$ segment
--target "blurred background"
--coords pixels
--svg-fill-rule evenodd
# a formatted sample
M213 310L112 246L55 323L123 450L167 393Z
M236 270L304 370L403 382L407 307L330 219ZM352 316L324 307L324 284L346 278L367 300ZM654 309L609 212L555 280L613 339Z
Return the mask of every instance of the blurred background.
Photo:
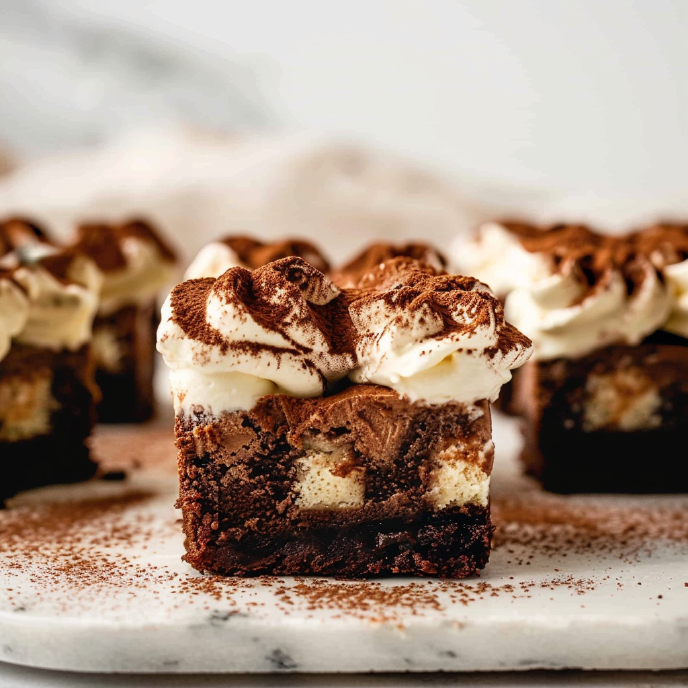
M444 244L491 215L518 214L538 220L582 220L615 231L657 217L681 218L688 212L687 47L688 2L665 0L350 0L344 4L314 0L215 0L0 0L0 171L0 213L21 212L39 218L59 232L78 218L146 213L164 225L188 258L207 240L228 232L247 231L266 236L291 233L327 241L326 252L347 255L372 238L424 238Z

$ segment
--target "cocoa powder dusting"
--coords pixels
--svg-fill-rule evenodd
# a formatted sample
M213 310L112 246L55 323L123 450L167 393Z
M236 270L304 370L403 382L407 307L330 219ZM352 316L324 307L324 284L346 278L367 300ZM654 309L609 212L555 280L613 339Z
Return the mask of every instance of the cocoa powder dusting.
M411 617L427 614L447 616L455 606L465 607L498 598L511 605L551 590L580 600L603 585L622 596L629 585L639 592L644 589L632 572L639 561L651 558L658 547L671 547L677 556L688 556L688 510L680 496L657 503L630 498L613 499L563 496L545 493L533 482L521 477L497 481L492 496L493 519L496 527L491 564L478 576L457 581L432 579L416 582L385 580L344 580L317 578L285 579L267 576L252 579L199 575L181 563L183 551L178 515L172 507L175 490L161 485L176 483L175 451L168 419L137 429L96 428L93 449L103 466L127 468L127 479L122 483L108 483L101 497L93 494L104 485L96 481L80 488L79 497L57 499L49 493L28 493L0 514L0 584L5 605L16 612L31 611L31 605L52 604L56 613L73 615L105 603L119 609L125 600L145 599L148 610L195 606L206 611L211 624L222 623L235 614L279 613L286 616L297 613L306 617L325 612L331 618L356 618L374 623L404 624ZM173 562L145 554L170 541L175 542ZM161 521L151 507L162 503L168 515ZM159 477L148 488L142 478L148 475ZM652 599L659 605L667 600L658 596L655 589ZM680 581L675 586L688 591L688 582ZM27 582L34 592L30 596L24 591Z
M243 265L252 270L256 269L276 260L293 256L299 256L321 272L326 273L330 270L329 262L314 244L304 239L296 238L288 238L273 242L264 242L245 235L228 235L217 240L229 247L237 256Z
M137 218L121 223L83 223L77 227L76 232L75 248L91 257L102 271L110 272L122 269L127 266L127 261L122 248L123 241L128 238L135 238L152 243L156 248L161 258L169 262L176 262L177 254L164 239L161 234L150 222Z
M660 279L662 269L669 265L688 259L688 225L677 223L659 223L618 235L609 235L584 225L559 224L538 226L523 222L506 220L500 224L517 237L525 250L548 256L555 271L573 271L578 273L582 282L587 282L590 289L602 288L611 271L617 270L624 276L629 295L638 290L647 274L646 266L650 266L656 270Z
M447 263L447 259L442 253L427 243L419 242L411 242L403 244L395 244L387 242L378 242L369 245L345 264L331 273L331 278L339 287L348 288L357 286L363 277L374 270L384 262L393 258L406 257L428 265L439 271L445 270Z
M404 328L420 310L430 311L441 318L442 330L433 337L449 336L453 333L470 334L496 321L499 337L498 346L487 355L530 347L530 340L505 322L502 304L474 278L438 272L430 265L409 257L392 258L376 266L361 277L356 287L339 291L327 277L299 257L289 257L265 265L253 271L238 267L226 271L221 277L189 280L176 286L171 295L173 319L188 337L210 346L217 346L223 354L240 347L245 353L249 348L246 342L229 340L207 324L207 305L211 297L228 304L234 304L240 317L249 317L261 328L282 335L290 348L281 353L299 352L307 362L313 347L291 338L288 331L296 329L314 344L324 339L331 354L346 354L354 360L360 341L370 335L354 326L352 315L365 313L366 309L375 310L378 305L395 314L394 325ZM270 348L254 342L256 356ZM279 354L280 350L273 347L271 352Z

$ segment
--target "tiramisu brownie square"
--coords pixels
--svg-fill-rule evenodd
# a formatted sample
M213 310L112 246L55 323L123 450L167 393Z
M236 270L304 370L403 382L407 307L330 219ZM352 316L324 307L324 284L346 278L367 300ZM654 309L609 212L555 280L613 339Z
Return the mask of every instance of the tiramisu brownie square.
M343 291L301 258L275 261L253 272L235 267L218 278L188 280L177 286L165 302L157 344L169 368L176 413L175 427L186 560L198 570L231 575L314 574L356 577L379 575L431 575L458 579L482 569L489 558L492 529L489 502L489 483L493 454L489 401L530 352L530 342L503 320L501 304L476 280L442 274L411 259L390 260L362 279L365 286Z
M682 460L664 459L659 467L649 468L648 455L673 456L670 450L688 431L688 226L662 225L612 237L581 226L557 226L541 229L524 225L503 225L501 231L512 255L525 254L517 261L523 266L529 265L505 298L506 316L533 340L533 357L514 377L514 398L523 418L525 444L522 458L527 471L540 478L547 489L560 492L672 492L688 490L688 464Z
M0 502L18 491L53 483L65 483L88 478L96 472L96 463L91 459L87 441L95 421L95 405L99 397L90 347L93 319L97 307L101 276L95 264L88 258L71 251L33 243L7 255L1 260L0 293L2 327L0 333L0 460L3 478L0 482Z
M328 260L312 242L297 238L284 238L269 242L260 240L244 234L229 234L214 240L203 246L186 269L184 278L189 279L205 277L218 277L230 268L239 267L253 270L273 261L293 256L299 256L323 273L327 273L330 269Z
M75 248L88 255L96 261L104 276L99 309L94 325L93 346L96 363L96 378L102 393L102 399L98 407L98 421L108 423L142 422L151 418L155 410L154 385L155 361L155 336L159 322L160 290L168 287L176 269L177 255L163 239L160 232L145 220L134 220L117 224L84 224L78 227Z

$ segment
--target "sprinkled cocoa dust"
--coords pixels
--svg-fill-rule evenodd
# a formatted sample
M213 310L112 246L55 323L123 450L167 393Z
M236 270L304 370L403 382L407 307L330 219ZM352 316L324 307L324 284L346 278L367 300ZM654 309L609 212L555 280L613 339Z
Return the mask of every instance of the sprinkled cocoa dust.
M500 483L493 495L493 515L496 528L492 558L508 565L512 575L490 576L489 564L481 576L458 581L422 580L342 580L315 578L287 579L268 577L242 579L200 575L180 563L183 552L179 515L172 507L173 495L137 484L134 478L147 472L165 476L169 484L174 484L176 462L171 428L156 423L134 430L97 430L93 447L105 465L128 469L127 479L120 483L100 481L99 486L107 488L100 499L82 485L81 498L65 501L36 492L10 502L8 509L0 513L0 596L12 611L21 611L49 598L61 600L57 613L87 612L92 604L112 600L112 608L121 607L122 598L159 600L160 609L198 603L216 623L235 613L259 613L267 606L286 615L327 613L330 618L356 617L371 622L401 623L410 617L428 613L443 616L452 608L497 598L512 604L549 590L577 597L593 592L603 584L621 594L626 584L643 591L633 575L633 565L659 547L673 547L678 554L688 555L688 511L680 497L659 502L628 498L610 500L568 497L544 493L527 480ZM179 558L170 565L145 556L147 551L176 538L179 542ZM152 501L170 501L169 518L163 521L149 510ZM591 563L583 577L570 563L584 560ZM651 594L657 604L667 603L666 595Z

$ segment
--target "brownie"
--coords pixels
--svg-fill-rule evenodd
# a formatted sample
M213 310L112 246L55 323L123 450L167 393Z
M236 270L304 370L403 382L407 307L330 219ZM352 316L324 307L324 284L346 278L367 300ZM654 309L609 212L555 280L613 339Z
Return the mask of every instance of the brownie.
M285 395L266 395L249 411L239 411L198 422L196 418L178 416L174 427L179 451L180 499L187 552L184 559L199 570L232 575L275 574L314 574L356 577L385 574L430 575L457 578L482 569L488 560L492 530L487 497L455 506L443 495L443 471L449 472L452 458L461 457L467 472L489 475L493 452L483 450L492 435L488 407L478 419L461 404L448 404L439 409L410 402L386 387L357 384L331 396L305 400Z
M560 493L594 492L667 493L688 491L688 463L675 453L688 435L688 347L684 339L665 334L651 336L638 346L610 346L578 359L563 359L529 362L522 368L517 387L523 406L524 448L521 456L527 472L541 480L545 489ZM658 465L653 462L659 451L663 459Z
M170 370L180 486L179 501L185 537L185 560L199 570L226 575L290 574L347 576L409 575L460 578L480 571L489 559L492 531L488 487L493 457L489 403L510 370L525 362L530 352L530 341L503 320L502 305L475 280L447 274L408 257L383 262L351 289L340 290L326 276L298 257L276 260L252 272L236 266L217 278L192 279L175 286L164 305L157 345Z
M96 418L96 401L100 395L95 382L92 356L88 344L74 351L52 351L46 348L15 344L0 364L0 449L4 466L3 477L0 483L0 503L20 491L51 484L71 483L88 479L95 474L98 466L91 456L88 443Z
M498 275L503 266L502 281L506 286L505 315L533 340L534 354L512 379L507 412L521 416L524 444L521 458L525 471L541 480L546 489L557 492L682 492L688 490L688 467L672 449L688 429L688 225L660 223L618 235L608 235L583 225L556 225L540 227L514 222L487 226L479 252L487 273ZM647 458L662 452L661 470L652 470Z
M105 423L142 423L152 418L155 412L154 382L155 364L155 335L159 322L159 309L154 302L125 306L108 314L95 316L93 346L97 356L96 381L103 394L98 407L98 421Z
M95 264L87 257L67 249L61 249L42 243L22 244L17 250L5 255L0 262L0 453L5 469L0 490L0 503L18 491L55 483L66 483L87 479L95 473L97 465L90 455L88 442L95 420L95 406L101 393L96 384L91 346L92 324L97 306L101 275Z
M104 275L99 308L94 324L93 343L97 381L102 393L102 399L98 407L98 421L106 423L138 423L148 421L155 413L154 379L155 371L155 341L159 318L158 294L172 279L177 261L176 253L162 236L162 232L146 220L135 218L121 223L85 223L78 226L73 244L75 249L88 255L97 263Z

